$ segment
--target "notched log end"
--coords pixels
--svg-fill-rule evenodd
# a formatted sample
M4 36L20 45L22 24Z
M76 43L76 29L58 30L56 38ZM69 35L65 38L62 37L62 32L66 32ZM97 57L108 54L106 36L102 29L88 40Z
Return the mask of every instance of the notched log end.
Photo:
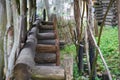
M14 74L15 80L29 80L31 77L31 72L30 67L25 64L21 63L20 63L16 65L15 64L14 70Z

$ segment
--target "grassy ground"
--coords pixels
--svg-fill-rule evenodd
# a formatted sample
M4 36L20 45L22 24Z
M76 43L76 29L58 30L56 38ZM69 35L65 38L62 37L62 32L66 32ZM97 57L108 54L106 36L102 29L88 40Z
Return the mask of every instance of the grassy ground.
M102 34L101 43L100 47L106 61L108 65L111 72L113 78L115 78L112 80L116 80L118 77L119 75L120 77L120 71L119 62L120 64L119 60L118 45L118 30L115 26L115 28L110 27L106 27L105 29L104 27L104 30ZM65 54L69 54L74 56L74 59L76 54L76 49L74 45L72 44L70 45L66 45L65 49L60 52L64 55ZM105 69L99 56L98 58L98 68L96 69L100 70L97 72L101 73L105 71ZM74 62L74 80L80 80L81 77L79 75L77 71L77 66ZM88 79L84 79L82 80L86 80Z

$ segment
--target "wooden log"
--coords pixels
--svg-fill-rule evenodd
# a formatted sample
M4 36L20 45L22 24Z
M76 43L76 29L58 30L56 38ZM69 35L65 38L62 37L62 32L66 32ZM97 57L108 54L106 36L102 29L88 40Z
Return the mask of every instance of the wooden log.
M108 73L106 72L105 71L102 75L102 80L109 80Z
M42 21L41 23L44 25L53 25L53 22L51 21Z
M38 44L46 44L55 45L55 40L38 40Z
M54 45L55 44L55 40L38 40L38 44L47 44ZM60 46L65 45L65 41L64 40L60 40L59 42Z
M56 46L54 45L48 45L38 44L36 48L36 51L39 53L55 53L56 51Z
M60 45L65 45L66 44L65 40L60 40Z
M73 57L71 57L65 56L64 59L63 66L64 64L65 75L65 77L66 75L65 80L72 80L73 78Z
M40 25L40 19L37 19L32 25L33 27L36 26Z
M35 59L34 59L36 63L41 64L43 64L46 63L44 64L49 63L55 63L56 61L56 53L36 53Z
M53 33L55 31L53 30L45 30L41 29L40 28L39 33L48 33L46 32L50 33Z
M57 19L56 15L53 15L53 20L54 24L53 22L54 31L56 40L55 42L56 48L56 66L59 66L60 64L60 51L59 44L60 46L59 41L58 33L57 24Z
M21 42L25 42L27 34L27 1L25 0L20 0L20 15L22 16L22 20L21 25L22 23L21 28L22 28L21 33L21 39L22 37Z
M53 25L40 25L39 29L42 30L53 30L53 28L54 30Z
M118 36L119 48L119 60L120 58L120 0L117 0L117 6L118 14L117 12L118 18Z
M37 38L41 40L54 39L55 39L55 34L53 33L38 33Z
M36 34L37 28L33 27L35 28L31 28L33 29L29 32L31 33L27 38L27 40L23 48L20 53L19 57L17 58L16 63L14 69L14 74L15 80L29 80L31 77L31 73L30 72L33 66L34 68L35 64L34 60L35 52L35 51L37 43Z
M64 69L62 67L58 66L38 66L34 67L34 69L32 71L32 79L35 80L65 80L65 78Z

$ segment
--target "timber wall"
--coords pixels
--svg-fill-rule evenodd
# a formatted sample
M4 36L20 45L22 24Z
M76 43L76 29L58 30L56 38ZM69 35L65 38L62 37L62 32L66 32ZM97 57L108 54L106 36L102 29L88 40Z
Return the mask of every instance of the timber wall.
M95 16L97 20L99 25L100 25L103 19L105 13L109 4L110 0L96 0L95 4L94 2L95 12ZM109 11L106 18L105 25L114 26L118 25L117 24L117 10L116 1L115 1Z

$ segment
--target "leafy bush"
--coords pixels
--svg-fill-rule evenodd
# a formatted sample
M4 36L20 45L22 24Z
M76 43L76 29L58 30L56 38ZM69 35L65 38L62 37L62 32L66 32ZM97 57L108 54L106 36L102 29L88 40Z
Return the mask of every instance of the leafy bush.
M120 75L119 71L118 67L119 69L119 54L118 50L119 52L118 48L118 44L119 46L118 41L118 28L117 27L111 28L113 27L105 27L102 34L100 47L106 61L108 65L112 75L113 75L113 78L116 78L118 74L119 75ZM100 56L98 59L98 63L99 65L102 69L103 71L104 69L102 62L101 64Z
M107 65L108 65L114 80L116 80L120 75L119 59L118 44L118 31L117 27L111 28L113 27L105 27L102 34L101 39L100 48L107 63ZM67 54L69 53L73 55L75 59L76 53L76 49L74 45L72 43L71 45L67 45L64 50L61 51L62 55ZM98 58L97 64L98 62L97 67L97 68L100 73L105 71L105 69L101 60L100 55ZM77 73L78 68L77 70L77 64L74 63L74 80L79 80L81 79L81 75L80 77L78 71ZM96 80L99 80L97 77ZM84 78L83 80L85 80Z

